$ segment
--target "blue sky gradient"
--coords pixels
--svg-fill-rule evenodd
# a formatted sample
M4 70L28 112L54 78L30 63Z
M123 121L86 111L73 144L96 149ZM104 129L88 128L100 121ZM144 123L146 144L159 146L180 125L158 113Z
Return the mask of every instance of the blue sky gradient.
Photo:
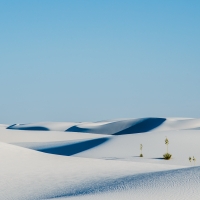
M153 117L200 117L200 11L200 1L170 0L166 1L154 0L150 1L132 0L103 0L99 1L87 0L75 0L71 1L59 0L11 1L0 0L0 115L0 123L22 123L42 121L96 121L105 119L120 118Z

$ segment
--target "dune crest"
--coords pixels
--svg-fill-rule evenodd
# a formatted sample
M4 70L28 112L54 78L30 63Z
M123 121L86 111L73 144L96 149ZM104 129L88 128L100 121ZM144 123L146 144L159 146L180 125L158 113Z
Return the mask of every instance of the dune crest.
M127 119L111 120L99 122L84 122L80 123L70 122L51 122L23 124L14 124L7 127L7 129L23 130L42 131L58 131L75 132L92 133L112 135L116 135L131 134L147 132L152 131L165 131L170 130L199 129L200 127L200 119L174 118L155 118L151 117L149 118Z

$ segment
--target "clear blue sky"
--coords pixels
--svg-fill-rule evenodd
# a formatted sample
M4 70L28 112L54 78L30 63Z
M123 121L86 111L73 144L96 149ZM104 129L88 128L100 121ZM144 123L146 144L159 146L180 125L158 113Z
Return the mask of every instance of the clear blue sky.
M200 1L166 0L101 0L97 1L91 0L40 0L28 1L0 0L0 123L22 123L42 121L95 121L116 118L155 117L200 117Z

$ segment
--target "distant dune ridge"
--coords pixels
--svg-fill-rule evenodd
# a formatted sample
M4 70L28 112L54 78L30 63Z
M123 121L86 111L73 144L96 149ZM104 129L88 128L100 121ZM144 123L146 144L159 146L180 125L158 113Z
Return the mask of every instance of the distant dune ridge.
M118 135L138 133L146 132L151 131L155 129L164 130L177 130L192 129L196 129L200 128L200 119L196 119L164 118L141 118L139 119L130 119L112 120L92 123L92 122L75 123L67 122L42 123L18 124L14 124L6 128L9 129L22 130L45 131L59 131L76 132L95 133L99 134Z
M200 119L190 118L159 118L152 117L148 118L107 120L96 122L43 122L24 124L14 124L10 125L0 124L0 144L1 160L0 199L14 199L18 200L28 199L32 200L43 199L122 199L155 200L187 199L199 200L200 194L200 150L199 146L200 136ZM172 159L167 161L163 159L163 154L166 153L165 138L169 138L169 151L172 155ZM144 146L142 152L144 157L140 159L140 143ZM189 156L195 156L196 161L189 162Z

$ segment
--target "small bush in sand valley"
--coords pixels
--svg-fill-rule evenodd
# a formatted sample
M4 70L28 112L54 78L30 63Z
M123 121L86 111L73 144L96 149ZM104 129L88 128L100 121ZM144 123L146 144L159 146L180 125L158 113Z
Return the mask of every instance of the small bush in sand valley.
M192 160L194 163L194 167L195 165L196 159L193 155L193 159L192 157L189 157L189 161L191 164L192 166Z
M169 160L172 156L172 155L168 153L168 149L169 141L166 137L165 142L165 143L167 147L167 154L166 152L163 156L165 160Z
M193 158L189 157L189 161L191 164L193 163L191 163L192 159Z
M140 148L141 154L140 152L140 157L143 157L142 150L143 146L144 145L140 144Z
M195 165L196 159L193 155L194 167Z
M168 153L164 154L163 156L165 160L169 160L170 159L172 155Z

